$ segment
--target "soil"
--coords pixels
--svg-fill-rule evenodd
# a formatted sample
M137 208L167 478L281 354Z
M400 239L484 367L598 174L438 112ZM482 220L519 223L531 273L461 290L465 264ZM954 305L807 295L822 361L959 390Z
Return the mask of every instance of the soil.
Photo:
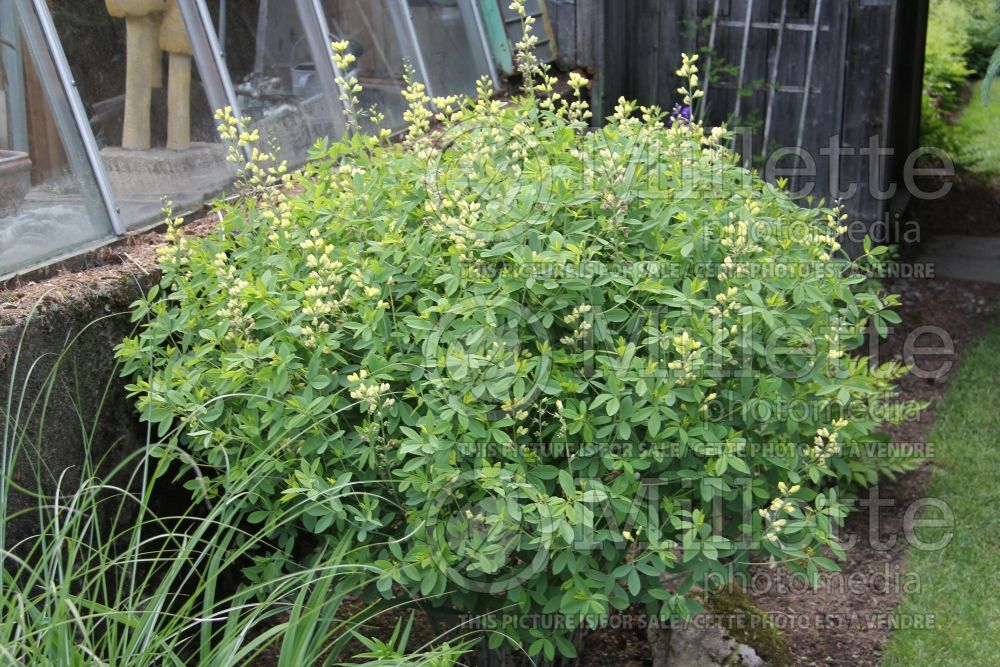
M164 235L161 230L129 235L113 244L40 270L0 282L0 326L22 322L34 311L40 313L67 300L88 300L91 296L101 294L121 282L139 279L144 282L159 273L156 249L164 244ZM201 236L205 234L216 225L214 217L195 217L183 227L185 234Z
M963 172L953 178L951 190L943 198L928 200L912 200L909 213L920 223L921 241L940 235L1000 236L1000 180ZM941 185L940 181L928 179L918 180L922 191L928 192L937 191Z

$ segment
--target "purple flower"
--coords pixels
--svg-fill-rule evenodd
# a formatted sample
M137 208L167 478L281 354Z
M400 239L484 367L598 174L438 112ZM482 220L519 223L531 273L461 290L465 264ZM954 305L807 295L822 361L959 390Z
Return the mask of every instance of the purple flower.
M670 114L668 121L668 127L672 127L675 123L679 122L685 124L690 123L692 115L692 110L690 106L682 105L678 103L674 107Z

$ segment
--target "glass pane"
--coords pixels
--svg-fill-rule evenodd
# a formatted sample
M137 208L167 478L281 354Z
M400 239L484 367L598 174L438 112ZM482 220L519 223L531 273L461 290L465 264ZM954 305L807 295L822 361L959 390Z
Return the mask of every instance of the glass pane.
M407 0L419 49L427 70L428 84L435 96L457 94L474 95L476 80L491 72L490 58L480 37L477 19L470 0Z
M363 87L362 93L358 95L362 108L366 110L374 106L386 117L382 126L398 130L406 125L401 116L407 107L401 93L404 87L404 61L412 59L413 47L401 41L401 26L398 15L393 15L393 4L386 0L323 0L322 5L330 31L337 40L347 39L356 58L354 75Z
M228 2L223 27L221 13L216 14L217 24L222 28L220 42L242 115L251 117L263 137L273 140L281 150L280 155L294 167L305 162L309 150L320 137L335 137L334 110L323 93L315 62L303 28L303 23L294 3L289 0L245 0L237 3Z
M0 229L0 275L7 275L112 237L112 228L82 141L37 20L32 12L21 16L12 0L0 0L0 50L3 56L0 71ZM31 11L27 2L19 6Z
M191 55L191 47L179 10L174 0L57 0L51 3L53 18L97 142L124 224L134 230L161 221L163 201L168 199L178 212L195 207L226 190L233 181L234 169L226 160L226 148L218 141L213 113Z
M535 16L535 21L531 32L538 40L538 45L534 52L537 57L544 62L550 62L554 60L551 43L546 30L544 13L539 0L529 0L524 4L527 14ZM510 3L504 0L500 0L501 13L508 37L512 47L523 40L525 34L522 20L519 14L510 8Z

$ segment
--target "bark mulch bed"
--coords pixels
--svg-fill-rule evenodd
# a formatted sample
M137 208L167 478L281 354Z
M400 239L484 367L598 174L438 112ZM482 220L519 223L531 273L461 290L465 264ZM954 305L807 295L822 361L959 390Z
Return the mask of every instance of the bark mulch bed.
M923 497L933 464L933 446L922 466L893 480L884 480L869 493L879 502L877 520L871 519L874 508L867 493L862 495L866 502L849 515L841 539L855 542L839 572L823 575L816 590L791 577L783 568L759 568L749 579L748 593L785 635L798 666L866 667L879 664L884 642L891 633L893 614L903 594L918 584L905 571L905 558L908 545L903 528L904 513L915 500ZM886 428L895 443L925 444L934 420L935 408L944 394L960 357L993 321L1000 286L941 278L932 280L898 280L885 283L889 292L902 294L901 322L879 346L880 359L901 358L906 338L919 327L936 326L946 330L954 342L955 355L918 360L928 371L943 362L952 364L951 370L938 380L926 380L909 374L899 381L901 399L931 403L917 418ZM580 665L634 667L651 664L645 630L634 628L630 630L604 630L590 635L582 648ZM916 345L930 345L934 342L920 337Z
M884 642L892 632L893 613L903 594L920 584L904 571L908 543L903 530L904 515L913 502L923 497L933 465L933 444L926 441L934 421L936 407L945 392L958 360L978 336L982 335L993 321L1000 286L947 279L928 281L897 281L886 286L903 297L902 321L881 347L882 354L900 358L906 337L921 326L937 326L946 330L954 342L955 354L921 362L926 369L941 363L952 363L952 369L939 380L927 380L908 374L898 383L902 398L931 402L918 417L887 429L895 443L926 444L927 459L919 468L894 480L885 480L864 496L867 506L858 507L847 519L842 539L854 542L840 573L824 575L817 590L806 590L778 569L759 592L751 579L751 595L784 631L799 666L861 667L878 664ZM902 619L906 622L920 623L921 619Z

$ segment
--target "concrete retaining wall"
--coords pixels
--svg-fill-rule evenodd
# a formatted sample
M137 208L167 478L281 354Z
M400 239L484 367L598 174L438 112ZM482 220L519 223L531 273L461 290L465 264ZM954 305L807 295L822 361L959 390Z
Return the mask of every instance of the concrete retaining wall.
M124 390L124 381L118 378L113 348L134 329L128 306L157 279L154 253L128 249L142 258L141 263L127 253L128 260L74 274L59 275L44 281L13 286L0 293L0 443L7 458L13 445L17 456L12 477L16 484L32 490L40 487L50 495L63 475L63 489L73 490L79 482L88 442L92 442L91 460L102 461L102 470L109 470L146 443L146 432ZM7 523L7 546L37 531L37 518L30 513ZM12 489L7 514L36 505L37 501Z

